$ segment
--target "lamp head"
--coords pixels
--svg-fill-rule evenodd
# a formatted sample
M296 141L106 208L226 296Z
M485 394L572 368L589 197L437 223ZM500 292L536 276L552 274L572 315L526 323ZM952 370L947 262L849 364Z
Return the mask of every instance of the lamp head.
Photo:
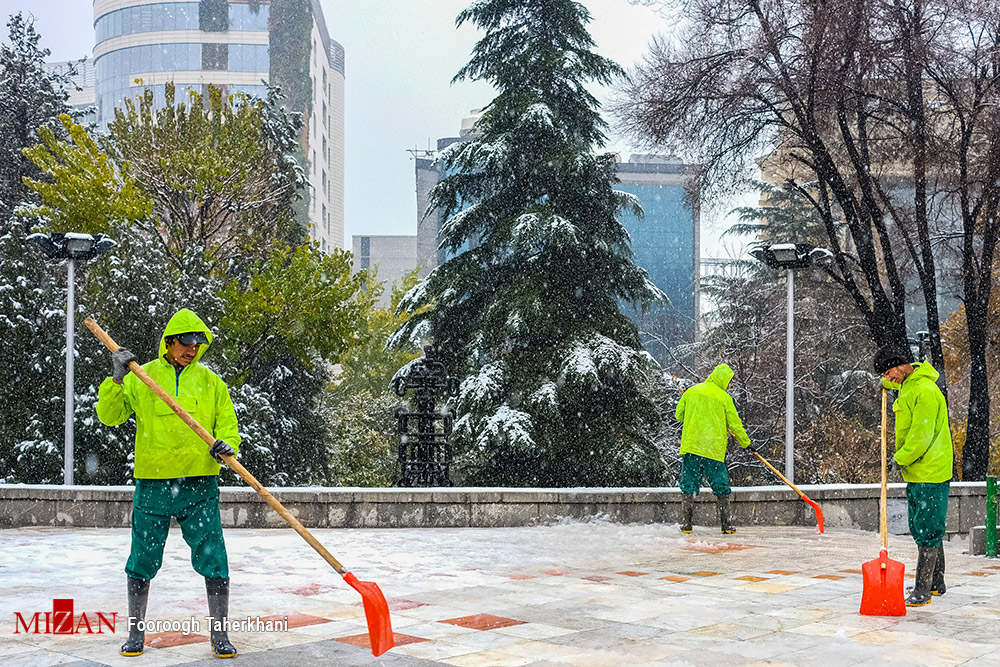
M91 235L91 234L71 232L67 233L52 232L50 233L37 233L29 235L26 240L36 244L48 258L58 260L66 259L83 260L92 259L116 246L117 242L102 234Z

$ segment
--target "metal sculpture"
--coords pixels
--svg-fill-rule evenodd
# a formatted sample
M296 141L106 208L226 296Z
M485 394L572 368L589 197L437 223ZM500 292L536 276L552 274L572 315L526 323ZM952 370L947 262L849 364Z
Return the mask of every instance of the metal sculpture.
M448 471L452 461L452 451L448 439L453 427L455 414L451 407L443 412L436 411L436 403L442 392L452 397L458 393L458 380L448 376L441 358L441 351L435 346L425 346L423 357L412 362L399 371L391 382L397 396L404 397L409 389L415 391L415 412L401 406L396 412L400 442L398 455L399 475L393 486L402 487L423 487L452 486Z

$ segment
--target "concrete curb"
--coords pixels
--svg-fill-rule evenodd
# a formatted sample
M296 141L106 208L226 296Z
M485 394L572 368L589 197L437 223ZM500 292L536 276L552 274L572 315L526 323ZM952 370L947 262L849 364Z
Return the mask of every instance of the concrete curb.
M680 515L680 491L675 488L435 488L429 489L310 487L272 489L272 493L308 528L512 527L551 524L566 520L602 519L620 523L677 523ZM0 528L40 526L127 527L130 523L133 486L104 487L0 484ZM734 487L731 505L736 525L815 525L815 513L790 488L774 487ZM802 485L801 490L822 507L827 527L878 530L880 485ZM225 487L219 491L223 526L245 528L285 527L285 522L249 488ZM947 524L949 533L968 533L973 526L984 523L986 490L985 482L956 482L951 485ZM888 521L891 534L907 534L905 484L888 485ZM696 501L695 524L711 526L718 523L713 494L704 488Z

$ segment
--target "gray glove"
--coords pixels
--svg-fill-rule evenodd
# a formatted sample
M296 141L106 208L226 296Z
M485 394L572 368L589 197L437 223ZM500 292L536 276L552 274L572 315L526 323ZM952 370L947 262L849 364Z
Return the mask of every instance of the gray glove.
M210 454L214 459L220 463L224 462L221 457L223 455L233 456L235 454L235 450L227 443L223 440L217 439L210 448Z
M122 384L124 377L130 372L129 363L136 360L135 356L126 348L120 347L118 350L112 353L113 371L112 379L117 384Z

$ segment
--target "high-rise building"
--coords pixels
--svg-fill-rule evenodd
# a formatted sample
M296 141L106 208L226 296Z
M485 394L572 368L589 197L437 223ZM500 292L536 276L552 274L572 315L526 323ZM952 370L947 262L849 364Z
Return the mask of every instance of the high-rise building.
M640 220L633 214L625 212L618 216L630 237L635 263L647 271L651 281L668 296L670 303L641 312L635 309L627 312L637 325L645 348L662 363L670 362L668 348L695 342L698 330L696 325L701 309L699 289L700 270L700 196L693 188L695 167L672 157L656 155L631 155L628 162L618 162L616 171L620 182L613 187L639 197L645 216Z
M382 306L387 306L391 300L391 290L394 285L401 285L404 278L420 265L417 259L416 236L408 235L352 235L353 271L373 268L377 269L377 280L385 284L385 289L377 302ZM427 271L423 270L418 276L426 275Z
M344 246L344 89L345 63L343 46L330 38L319 0L93 0L96 41L93 54L98 124L107 125L125 98L136 97L149 87L158 103L165 101L165 84L172 82L179 93L189 88L203 93L211 83L227 93L239 91L263 97L265 80L281 87L291 109L302 112L305 123L301 139L311 191L309 204L310 236L324 249Z
M83 113L80 122L87 123L96 123L95 70L92 60L84 61L66 61L47 63L45 66L47 70L55 74L63 76L69 75L71 87L67 90L68 96L67 103L75 109Z
M668 296L671 303L642 311L624 303L621 310L637 324L645 347L661 363L669 363L671 348L695 342L698 334L696 323L700 314L699 276L700 272L700 197L694 186L695 167L672 157L655 155L632 155L628 162L617 163L617 175L620 181L614 188L635 195L640 199L645 215L641 220L631 213L622 213L619 218L630 236L635 263L647 271L652 282ZM427 212L430 191L444 175L435 161L436 152L428 151L416 157L417 235L417 262L423 266L433 268L448 258L438 248L438 231L443 221L439 210ZM460 136L438 139L437 152L472 135L479 112L474 110L473 115L463 120Z

